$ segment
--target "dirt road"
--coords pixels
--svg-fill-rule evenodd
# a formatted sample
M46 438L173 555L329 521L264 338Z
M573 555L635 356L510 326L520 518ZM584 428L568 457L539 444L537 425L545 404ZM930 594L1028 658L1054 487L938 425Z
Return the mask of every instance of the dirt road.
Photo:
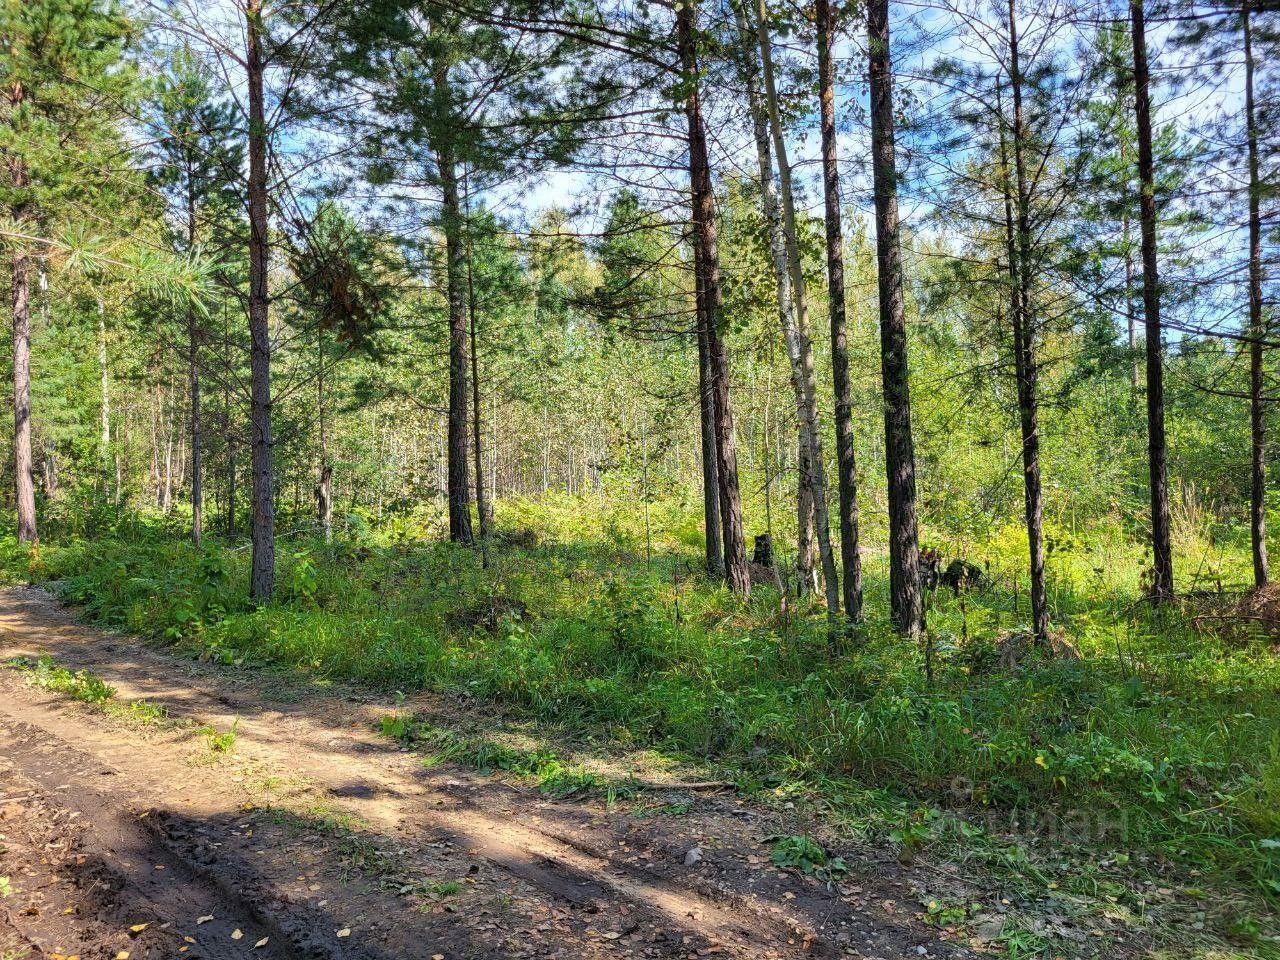
M967 957L975 955L919 921L920 907L898 865L882 854L851 857L849 877L832 885L772 866L766 837L801 828L724 794L659 791L630 804L550 799L532 788L449 763L432 765L374 732L376 720L398 706L361 691L328 688L284 675L195 663L77 623L48 594L30 587L0 590L0 657L49 655L69 670L90 670L117 690L116 704L140 699L167 711L169 722L142 724L125 711L104 711L28 684L20 671L0 669L0 957L372 958L605 957ZM235 729L234 743L214 738Z

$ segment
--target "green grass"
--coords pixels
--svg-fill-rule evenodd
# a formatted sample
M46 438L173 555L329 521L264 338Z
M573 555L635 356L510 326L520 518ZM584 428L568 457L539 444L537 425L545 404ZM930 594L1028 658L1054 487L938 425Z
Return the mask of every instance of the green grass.
M171 720L165 707L142 700L121 701L117 699L117 691L92 672L84 670L72 672L61 666L49 655L33 658L19 656L5 661L2 666L22 672L32 686L68 697L101 710L109 716L126 723L139 726L160 726L169 724Z
M544 792L559 797L583 794L596 794L615 799L633 796L637 789L633 782L608 778L562 759L553 751L546 749L526 749L490 736L463 734L422 719L409 718L397 714L380 718L379 729L382 734L414 746L423 752L423 761L428 765L449 762L461 763L483 772L502 771L533 782Z
M26 673L28 682L38 688L63 695L87 704L101 706L116 697L116 691L93 673L84 670L72 672L60 666L51 657L42 656L37 658L17 657L5 662L6 666Z
M393 690L450 690L496 705L510 718L540 721L619 749L646 749L718 768L750 792L814 804L832 818L896 844L907 860L921 849L947 850L974 865L1104 898L1136 868L1189 878L1262 903L1280 897L1280 663L1269 638L1215 637L1176 609L1155 613L1138 600L1142 553L1120 530L1051 531L1049 590L1054 623L1082 651L1080 662L1033 658L1012 671L998 667L997 641L1028 619L1018 530L1011 527L966 554L990 565L995 588L960 601L943 591L933 596L928 616L937 659L931 681L920 648L893 635L884 619L884 557L867 554L870 624L833 652L818 611L780 612L771 590L742 603L698 573L696 526L674 507L655 508L654 527L675 532L654 543L654 560L646 564L644 541L627 509L589 509L580 501L504 505L499 525L522 535L490 547L485 568L472 551L419 538L408 520L374 533L358 527L336 544L291 541L280 559L276 601L256 609L245 596L247 554L210 546L200 552L175 536L135 525L127 538L45 544L34 571L97 621L224 663L273 663L329 680L358 681ZM530 778L557 792L608 788L549 751L523 751L394 716L384 732L413 740L434 755ZM1187 587L1237 580L1248 558L1229 543L1181 543ZM32 562L11 543L0 554L14 576L25 576ZM1038 851L1046 837L1065 852L1055 881ZM1009 952L1032 950L1035 938L1010 930Z

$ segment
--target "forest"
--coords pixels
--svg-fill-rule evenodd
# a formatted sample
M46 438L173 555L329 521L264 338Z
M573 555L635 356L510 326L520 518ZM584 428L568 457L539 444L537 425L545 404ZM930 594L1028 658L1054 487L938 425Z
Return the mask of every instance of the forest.
M0 960L179 957L1068 957L1235 960L1280 956L1280 597L1269 560L1279 526L1280 8L1273 0L442 0L0 0L0 275L11 324L12 427L0 440Z

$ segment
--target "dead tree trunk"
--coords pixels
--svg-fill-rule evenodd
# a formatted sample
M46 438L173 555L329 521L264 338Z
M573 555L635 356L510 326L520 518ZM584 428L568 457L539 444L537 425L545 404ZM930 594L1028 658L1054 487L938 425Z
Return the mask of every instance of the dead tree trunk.
M882 379L883 383L889 511L891 614L895 629L908 636L919 636L924 624L920 578L915 468L911 418L906 324L900 244L888 0L868 0L867 10L874 195L876 226Z
M249 115L248 136L249 280L248 314L251 343L250 364L251 369L252 545L250 597L258 602L270 601L274 587L274 473L272 440L271 359L268 283L269 253L267 142L264 85L263 15L262 0L248 0L246 7L247 56L246 65Z
M1154 170L1144 0L1129 0L1132 30L1136 126L1140 188L1141 249L1143 268L1143 303L1144 307L1150 491L1152 523L1153 572L1151 598L1158 605L1173 598L1173 570L1167 476L1167 448L1165 432L1163 386L1163 352L1156 233L1157 212L1154 191Z
M727 582L735 594L746 595L751 588L745 548L727 357L718 324L722 298L713 188L700 100L695 42L695 0L679 0L676 15L680 63L688 88L685 104L689 141L689 156L694 240L699 246L701 279L697 286L702 292L704 307L700 316L708 347L708 362L715 413L718 493Z

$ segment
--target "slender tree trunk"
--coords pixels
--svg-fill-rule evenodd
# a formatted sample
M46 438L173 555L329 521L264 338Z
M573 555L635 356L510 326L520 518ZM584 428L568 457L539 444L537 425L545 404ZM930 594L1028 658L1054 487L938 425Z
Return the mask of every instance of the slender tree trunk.
M203 487L200 385L198 323L194 311L189 311L187 317L191 460L192 469L191 482L191 497L192 515L191 538L195 547L200 545L203 532ZM191 174L191 164L187 166L187 215L188 251L194 250L197 230L194 184Z
M234 538L236 530L236 497L237 493L236 472L236 444L231 421L230 376L231 364L231 341L230 332L226 327L226 315L224 310L224 366L228 373L223 382L223 426L226 438L227 497L226 506L225 529L226 537L230 540Z
M107 347L107 337L104 307L100 299L97 304L98 314L98 336L97 353L100 381L100 416L99 455L102 472L102 489L104 497L109 496L110 490L112 465L110 423L110 389Z
M705 312L705 297L702 287L701 246L694 238L695 309L699 370L699 394L704 512L705 564L708 574L715 577L724 577L725 569L720 518L716 414L715 400L712 389L712 378Z
M806 597L818 591L818 555L812 461L808 448L808 440L803 427L797 425L796 442L796 516L797 520L796 557L797 591L799 596Z
M906 323L900 246L888 0L869 0L867 8L874 194L877 238L878 282L889 511L891 615L895 628L908 636L917 636L925 626L920 582L916 482L911 418Z
M325 350L323 329L319 329L317 335L317 358L318 362L317 377L317 418L319 438L319 474L316 492L317 519L325 542L332 542L332 521L333 505L332 482L332 466L328 452L327 414L326 407Z
M466 266L467 300L472 416L472 442L475 476L475 496L481 538L487 540L492 533L493 521L492 504L487 496L482 441L482 414L478 362L477 325L473 262L474 256L470 205L468 192L466 207ZM464 188L466 183L464 169Z
M30 380L30 343L31 329L30 306L30 279L31 259L22 241L14 242L11 267L14 421L14 454L17 538L19 542L29 543L38 540L33 475ZM14 156L9 159L10 183L19 194L28 187L27 169L21 157ZM14 83L8 93L12 110L17 111L25 101L25 91L21 83ZM28 204L22 203L13 212L13 220L20 225L29 220L32 212Z
M764 0L756 0L756 31L764 93L762 105L754 76L754 61L743 49L754 123L759 166L776 274L790 273L790 296L785 298L779 278L779 314L791 369L799 435L799 494L797 498L798 526L798 570L801 584L811 587L814 575L813 546L815 539L822 566L829 619L834 623L840 608L839 582L832 545L826 491L825 462L818 419L812 345L808 336L807 297L799 249L791 171L782 125L774 77L771 39ZM767 118L776 158L781 211L773 186L773 166L763 128ZM778 253L785 255L786 271L779 270ZM779 251L778 239L784 241Z
M745 548L732 408L729 383L729 365L718 324L722 300L714 196L697 75L698 70L695 46L695 0L678 0L676 15L679 51L682 71L687 80L686 115L688 124L692 214L696 242L701 250L700 269L704 308L700 316L708 347L708 365L715 411L718 492L727 581L735 594L746 595L751 588Z
M862 621L862 574L859 545L856 460L852 418L852 389L849 375L841 202L834 101L835 73L833 38L835 31L835 14L830 0L817 0L815 11L818 35L819 90L830 328L834 395L843 597L846 616L851 623Z
M265 111L262 0L248 0L246 8L247 44L246 66L249 113L248 155L249 163L248 192L250 236L249 249L249 290L248 307L251 344L252 553L250 597L262 603L270 600L273 594L275 550L274 531L274 479L271 419L272 410L270 372L271 356L268 285L269 252L267 142Z
M1145 331L1146 372L1153 562L1152 601L1159 605L1173 597L1173 569L1167 475L1167 448L1165 432L1163 386L1163 353L1156 234L1157 215L1154 188L1153 140L1149 93L1149 74L1145 36L1145 0L1129 0L1132 30L1136 128L1139 159L1141 242Z
M33 472L30 381L30 258L25 250L17 248L13 254L12 267L13 345L13 372L15 428L14 441L14 458L17 516L17 537L20 543L35 542L37 535Z
M1255 586L1264 587L1270 578L1266 540L1266 482L1264 380L1264 341L1267 335L1262 299L1263 277L1261 242L1262 230L1260 208L1261 187L1259 167L1258 134L1255 106L1253 36L1251 17L1251 0L1243 0L1242 8L1245 60L1245 97L1249 184L1249 315L1251 466L1251 494L1250 527Z
M458 542L471 543L473 538L470 508L468 378L469 329L465 283L465 256L461 234L461 214L456 173L450 150L437 150L443 199L442 215L446 249L446 296L448 308L449 342L448 477L447 482L450 538ZM444 78L438 75L437 84L444 82Z
M173 496L173 466L174 414L172 403L167 388L161 408L161 421L164 432L165 450L163 464L163 483L161 503L162 510L166 515L172 510Z
M151 489L155 504L158 508L163 506L161 478L162 474L160 462L159 391L158 387L152 390L150 396L150 416L151 450L152 454L150 471Z
M1017 269L1011 271L1014 301L1013 310L1015 365L1023 458L1025 520L1029 546L1030 584L1033 635L1038 642L1047 643L1049 630L1043 534L1043 501L1039 449L1037 381L1038 375L1035 347L1036 328L1032 312L1031 286L1033 281L1031 256L1030 202L1025 159L1026 136L1022 92L1023 79L1020 67L1016 0L1008 0L1010 70L1014 113L1013 148L1016 183L1016 202Z

